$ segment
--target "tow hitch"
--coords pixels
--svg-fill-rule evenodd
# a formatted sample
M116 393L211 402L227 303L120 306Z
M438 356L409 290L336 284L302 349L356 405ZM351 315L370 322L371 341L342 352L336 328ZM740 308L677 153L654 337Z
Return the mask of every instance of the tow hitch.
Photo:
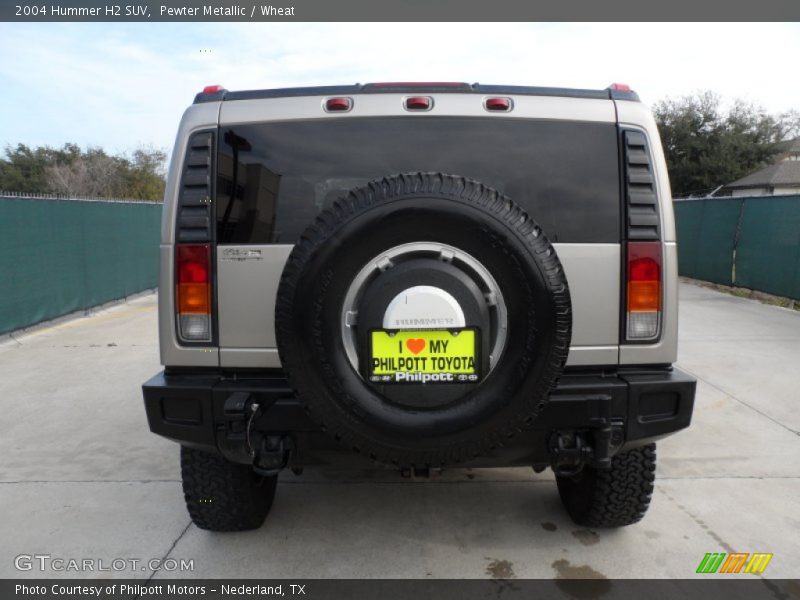
M611 465L611 459L624 441L623 424L621 420L610 420L602 419L602 423L598 423L598 427L583 431L557 431L551 437L549 446L552 469L557 476L570 476L578 474L587 465L600 469L608 469Z
M259 435L260 441L259 447L254 453L254 470L261 475L269 476L277 474L288 465L293 447L292 441L290 437L281 435Z
M223 411L225 420L218 426L222 435L218 436L220 450L228 459L238 463L251 464L259 474L267 476L276 474L289 464L294 445L290 436L278 434L266 434L254 429L252 424L277 400L257 402L249 392L233 392L225 401Z

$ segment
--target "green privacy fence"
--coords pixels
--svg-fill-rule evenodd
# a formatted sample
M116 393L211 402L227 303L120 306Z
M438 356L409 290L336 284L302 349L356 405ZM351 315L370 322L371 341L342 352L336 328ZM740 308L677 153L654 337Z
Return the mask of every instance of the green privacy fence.
M121 202L12 198L0 196L0 333L8 332L62 315L85 309L144 290L156 287L158 274L158 254L161 204L140 202Z
M711 198L674 202L679 250L679 271L681 275L722 284L748 288L800 300L800 195L778 196Z

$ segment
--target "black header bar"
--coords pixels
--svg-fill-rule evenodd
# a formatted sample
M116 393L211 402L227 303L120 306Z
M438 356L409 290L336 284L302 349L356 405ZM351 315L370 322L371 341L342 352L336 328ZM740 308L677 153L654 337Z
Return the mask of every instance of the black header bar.
M266 580L206 579L59 579L0 580L0 597L4 600L191 600L197 598L208 600L246 599L251 600L271 600L278 598L297 600L370 600L594 600L780 600L796 598L797 581L761 579L748 574L732 579L709 575L692 579L629 579L521 580L515 579L429 580L367 579L363 580L285 579Z
M680 21L715 22L756 21L800 21L800 2L793 0L682 0L657 1L625 0L411 0L378 1L374 0L205 0L129 0L127 4L121 0L0 0L0 21L23 22L79 21L90 22L258 22L492 22L529 21ZM668 44L680 39L680 26L676 25L675 37L670 40L654 40L654 43ZM442 35L458 35L457 31L443 30ZM413 25L409 24L408 35L413 38Z

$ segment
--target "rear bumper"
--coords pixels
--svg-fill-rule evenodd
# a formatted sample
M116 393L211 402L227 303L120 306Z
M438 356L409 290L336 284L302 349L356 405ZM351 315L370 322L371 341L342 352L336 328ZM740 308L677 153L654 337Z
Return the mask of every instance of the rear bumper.
M246 448L246 402L255 401L265 408L251 424L251 431L290 438L293 450L289 465L367 466L373 463L337 444L308 417L280 371L236 374L214 370L188 372L161 372L143 385L144 402L151 431L181 444L221 454L236 462L250 462ZM672 367L620 369L611 371L566 370L547 406L531 427L518 435L507 445L464 466L488 466L544 465L550 462L549 443L554 433L564 431L589 433L613 427L612 453L654 441L689 426L693 409L696 381L684 372Z

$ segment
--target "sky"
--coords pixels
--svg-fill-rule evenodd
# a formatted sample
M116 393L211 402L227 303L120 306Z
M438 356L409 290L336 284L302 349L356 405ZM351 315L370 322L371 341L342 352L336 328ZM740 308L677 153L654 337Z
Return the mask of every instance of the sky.
M800 108L800 78L793 75L800 52L800 24L649 24L511 23L507 24L417 23L358 24L342 23L203 23L197 24L153 23L1 23L0 34L0 148L16 144L60 146L67 141L123 153L143 144L171 150L181 113L205 85L220 84L231 90L391 81L453 81L604 89L611 82L629 83L646 104L709 89L731 102L735 97L759 104L774 113Z

